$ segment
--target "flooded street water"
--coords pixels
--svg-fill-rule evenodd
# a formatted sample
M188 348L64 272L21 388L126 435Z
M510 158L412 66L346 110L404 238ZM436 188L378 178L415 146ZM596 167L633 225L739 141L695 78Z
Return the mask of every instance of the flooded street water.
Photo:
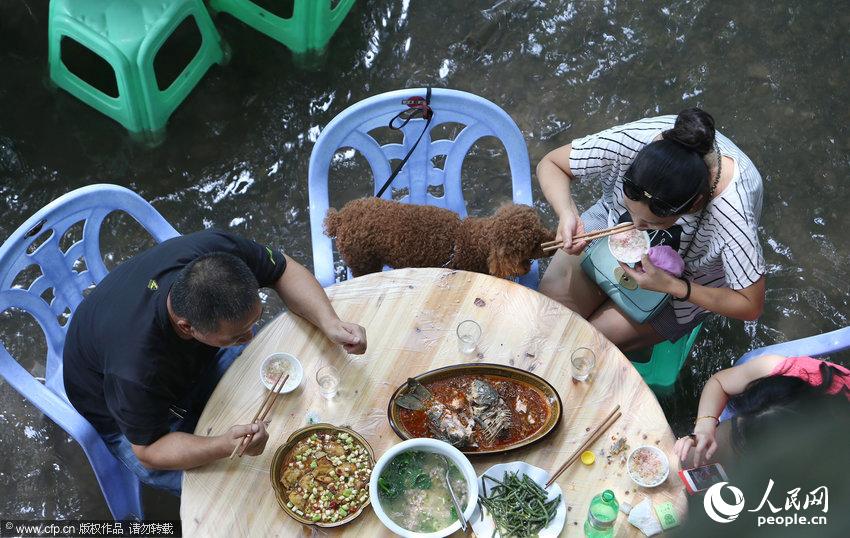
M214 67L171 118L164 143L152 150L131 140L122 127L66 94L46 87L47 2L16 0L0 6L0 237L5 239L32 213L61 194L91 183L108 182L129 187L151 202L181 233L215 225L275 246L310 267L307 171L310 151L322 127L347 106L378 92L429 84L474 92L500 105L514 118L525 136L533 167L548 150L619 123L698 105L714 115L719 129L748 154L763 175L765 191L760 234L768 269L765 313L757 322L711 319L680 376L675 396L662 402L676 434L687 432L703 382L750 348L836 329L848 325L850 294L850 90L850 14L840 2L604 1L360 0L333 39L322 67L308 71L294 64L288 49L224 15L216 23L234 51L229 65ZM1 518L110 518L99 489L79 445L0 380ZM510 196L507 160L499 144L485 139L475 147L464 168L464 190L472 214L487 214ZM37 375L43 375L44 345L33 324L20 315L0 315L0 335L12 353ZM332 204L370 193L364 162L354 159L332 171ZM113 264L151 243L140 231L120 221L103 243ZM148 490L145 500L148 518L178 519L178 501ZM573 189L582 210L599 197L602 185L581 184ZM535 186L535 201L553 226L554 215Z

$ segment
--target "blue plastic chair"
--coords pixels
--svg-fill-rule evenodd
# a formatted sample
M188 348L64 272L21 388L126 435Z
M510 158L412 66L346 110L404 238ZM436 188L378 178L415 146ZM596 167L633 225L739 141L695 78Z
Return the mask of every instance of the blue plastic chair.
M750 351L736 361L735 366L743 364L756 357L771 354L775 354L789 357L806 356L817 357L839 352L850 348L850 326L830 332L767 346ZM721 414L720 421L726 420L733 417L734 413L728 405Z
M433 88L431 102L434 114L430 127L391 186L396 189L408 188L408 193L401 202L436 206L452 210L462 218L468 216L461 185L461 168L469 149L480 137L493 136L502 142L507 152L512 179L513 202L521 204L533 205L529 157L522 133L507 113L489 100L463 91ZM322 287L335 283L335 276L332 241L323 233L323 222L329 206L328 173L334 154L341 148L353 148L363 155L371 167L375 195L391 173L391 160L402 160L422 132L425 119L414 119L402 128L404 142L381 145L368 133L377 128L386 127L391 119L406 108L401 100L414 96L426 96L426 88L415 88L388 92L370 97L349 107L335 117L323 130L311 154L308 175L310 217L314 272ZM449 122L461 123L465 126L454 140L431 140L430 133L436 126ZM538 266L535 260L529 273L520 278L518 282L536 289L538 281ZM445 195L437 197L428 192L429 186L443 186ZM445 156L444 169L435 168L431 160L438 156ZM389 200L393 194L389 188L382 197Z
M135 475L112 455L95 429L69 403L63 383L63 350L66 331L73 313L84 297L83 292L103 279L108 272L103 262L99 242L99 234L104 218L113 211L123 211L134 217L158 242L180 235L150 204L132 191L118 186L104 184L87 186L63 195L40 210L20 226L0 247L0 313L11 308L26 311L38 322L44 333L47 347L45 382L41 383L14 359L0 342L0 374L11 386L59 425L81 445L92 466L113 517L117 520L143 517L140 495L140 483ZM84 220L83 237L63 252L60 247L60 240L69 228ZM19 273L34 265L42 272L27 289L13 284ZM87 268L80 272L74 270L75 261L82 256ZM54 297L49 303L41 295L51 287ZM31 247L47 237L46 241Z

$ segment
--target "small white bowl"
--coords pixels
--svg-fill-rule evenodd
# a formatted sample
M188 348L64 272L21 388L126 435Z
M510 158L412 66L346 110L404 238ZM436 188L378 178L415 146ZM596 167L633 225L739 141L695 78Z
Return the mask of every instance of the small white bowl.
M618 257L615 253L611 246L610 239L614 236L610 236L606 238L608 248L611 255L617 260L631 266L641 261L642 258L634 259L629 259ZM642 233L646 241L647 248L648 249L641 254L646 254L650 248L651 242L648 232L642 229Z
M299 360L294 356L288 353L279 352L269 355L262 363L259 374L261 383L269 390L273 390L275 382L274 377L271 381L267 380L265 374L268 367L272 362L282 360L289 364L289 376L280 393L283 394L294 391L300 384L303 378L303 368Z
M666 454L656 446L644 445L636 448L630 452L627 462L627 470L630 477L638 486L649 488L656 487L664 483L668 479L670 469L669 460ZM658 481L652 483L643 481L637 473L633 469L633 459L636 453L642 450L646 450L655 454L663 464L664 470L663 474Z
M379 495L377 482L385 466L397 455L403 452L415 450L440 454L444 456L460 470L467 482L468 499L463 511L464 516L468 523L477 506L478 494L478 482L475 470L467 457L456 448L446 442L428 438L413 438L395 445L385 452L376 463L372 471L369 484L370 500L375 513L384 526L392 532L405 538L442 538L460 530L460 521L456 521L451 525L439 531L427 533L414 532L406 529L392 521L382 508Z

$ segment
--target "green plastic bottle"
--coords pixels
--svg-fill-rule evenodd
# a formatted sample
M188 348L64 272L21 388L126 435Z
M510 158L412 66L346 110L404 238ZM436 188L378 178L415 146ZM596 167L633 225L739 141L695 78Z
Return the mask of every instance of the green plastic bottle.
M591 538L608 538L614 536L614 524L618 515L619 505L612 490L606 490L593 498L590 505L587 519L584 526L584 532L586 537Z

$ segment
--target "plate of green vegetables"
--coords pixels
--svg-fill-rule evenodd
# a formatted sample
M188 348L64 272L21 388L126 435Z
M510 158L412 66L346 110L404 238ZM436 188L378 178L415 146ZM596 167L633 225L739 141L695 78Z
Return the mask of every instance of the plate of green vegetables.
M566 504L560 487L556 482L548 489L544 489L549 476L547 471L523 462L515 462L493 465L478 477L479 487L478 505L470 520L476 536L483 538L526 538L533 537L546 538L559 536L566 522Z

